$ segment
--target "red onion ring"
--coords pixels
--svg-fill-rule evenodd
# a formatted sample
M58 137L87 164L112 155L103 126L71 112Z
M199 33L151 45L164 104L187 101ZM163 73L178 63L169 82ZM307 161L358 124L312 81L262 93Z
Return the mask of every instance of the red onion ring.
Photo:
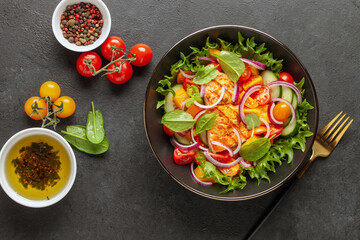
M264 137L264 138L268 138L270 134L270 126L268 122L264 119L260 117L259 116L259 120L263 122L265 125L267 129L267 132L265 136Z
M193 75L186 74L181 68L180 70L181 74L185 77L190 79L194 78L195 74Z
M200 97L203 98L205 95L205 89L206 89L205 85L201 85L200 93Z
M260 62L259 62L252 60L244 58L240 58L242 61L250 65L251 65L260 70L266 70L266 65Z
M208 151L205 151L204 154L207 160L213 164L214 165L218 167L225 168L229 168L234 166L239 163L239 162L241 159L241 157L240 157L234 161L230 163L222 163L216 160L212 157L210 155Z
M240 87L239 89L239 84L236 82L234 86L234 91L232 97L232 102L234 103L238 101L239 95L239 91Z
M285 81L277 80L279 81L274 81L268 84L268 87L281 85L282 86L288 87L292 89L295 93L297 95L298 103L299 104L303 103L302 102L302 95L298 87L295 85L291 83Z
M244 168L248 168L252 167L252 165L248 163L247 164L243 158L242 160L241 158L240 163Z
M238 145L237 147L233 152L234 155L238 153L241 147L242 143L242 141L239 133L237 129L233 128L233 130L238 139Z
M190 151L198 148L199 147L199 143L197 142L192 143L194 144L188 145L183 145L177 142L175 138L173 136L170 140L173 146L181 150L182 151Z
M222 92L219 98L214 104L207 106L208 105L203 105L199 103L196 101L194 101L194 104L201 108L205 109L209 109L214 107L220 103L223 98L225 94L225 88L223 85L222 90Z
M202 181L198 178L196 176L194 172L194 163L193 161L190 165L190 172L193 179L198 183L204 186L210 186L214 184L210 182L206 182Z
M284 103L288 105L290 108L292 115L292 119L291 117L290 123L293 123L295 119L295 110L292 104L286 100L281 98L275 98L271 100L270 103L268 110L269 119L274 125L279 126L283 126L284 122L283 122L276 120L273 114L273 110L275 106L275 103L273 102L279 101Z
M248 97L255 92L260 90L261 86L262 85L258 84L251 87L246 91L241 100L239 105L239 109L240 117L243 123L244 121L245 123L245 117L244 108L245 102Z
M210 58L204 57L198 57L199 60L204 60L212 62L216 62L216 60Z
M179 136L184 137L185 136L187 131L183 132L177 132L177 133Z
M211 145L215 145L223 147L223 148L229 152L229 156L232 157L233 157L233 152L231 148L222 143L215 141L210 142L213 144Z

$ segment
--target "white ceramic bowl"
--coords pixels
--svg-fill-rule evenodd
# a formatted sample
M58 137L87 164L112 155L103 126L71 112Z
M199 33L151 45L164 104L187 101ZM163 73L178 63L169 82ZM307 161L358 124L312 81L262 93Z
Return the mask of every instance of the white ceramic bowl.
M63 35L60 26L61 15L65 10L67 5L71 5L79 3L83 1L77 0L62 0L57 6L53 13L52 20L52 27L54 35L61 45L70 50L77 52L83 52L90 51L100 46L107 38L110 32L111 26L111 18L110 13L107 7L102 0L87 0L82 2L90 3L96 6L101 11L102 15L104 21L101 34L99 38L92 44L85 46L78 46L74 43L70 43Z
M75 155L71 147L67 141L60 135L54 131L48 129L42 128L28 128L17 133L10 138L5 144L1 150L0 155L0 182L1 186L7 195L16 202L20 204L28 207L39 208L46 207L52 205L56 203L66 196L72 187L75 180L77 168ZM6 169L6 161L9 161L8 156L13 147L21 140L28 137L37 135L38 136L40 135L49 137L56 141L62 145L66 151L69 157L70 167L70 172L66 183L62 190L54 196L47 200L34 200L28 199L18 194L10 185L7 178Z

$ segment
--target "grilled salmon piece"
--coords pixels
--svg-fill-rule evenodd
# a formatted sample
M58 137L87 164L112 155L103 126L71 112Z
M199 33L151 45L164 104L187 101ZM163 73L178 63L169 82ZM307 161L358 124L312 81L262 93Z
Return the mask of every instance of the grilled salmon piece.
M205 97L205 104L207 105L211 105L215 103L219 98L221 94L221 90L223 85L225 88L225 94L223 98L219 104L217 105L231 104L232 102L232 97L234 89L234 82L224 73L220 72L217 77L208 83L206 85L204 99Z
M217 145L213 145L211 141L216 141L224 144L234 149L238 146L238 139L236 135L233 130L234 128L237 129L240 134L242 143L243 142L250 137L249 132L244 123L242 123L239 117L239 109L238 105L227 104L218 106L212 111L218 113L217 121L214 127L207 132L208 141L210 148L212 152L220 152L226 150L222 147Z

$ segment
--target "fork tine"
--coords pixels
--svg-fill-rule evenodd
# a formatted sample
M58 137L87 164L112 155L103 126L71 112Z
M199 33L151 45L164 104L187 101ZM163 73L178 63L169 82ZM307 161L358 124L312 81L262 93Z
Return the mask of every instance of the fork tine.
M336 120L343 112L342 110L338 115L333 118L328 124L319 131L317 135L319 136L323 136L324 134L331 126Z
M343 118L345 115L340 118L337 123L333 126L331 125L335 124L334 123L337 119L343 112L342 110L341 112L328 123L318 134L319 137L324 139L325 140L326 140L334 129L339 123ZM332 128L330 130L328 129L332 126ZM326 134L324 137L325 132Z
M341 130L344 125L348 120L350 117L348 116L337 129L336 131L329 136L329 139L325 139L324 137L326 143L327 141L330 144L335 137L336 137L337 133ZM343 117L337 122L338 123L334 126L339 125L337 124L341 121Z
M353 121L353 119L351 119L351 120L340 133L330 145L333 148L335 148L342 137L350 125Z

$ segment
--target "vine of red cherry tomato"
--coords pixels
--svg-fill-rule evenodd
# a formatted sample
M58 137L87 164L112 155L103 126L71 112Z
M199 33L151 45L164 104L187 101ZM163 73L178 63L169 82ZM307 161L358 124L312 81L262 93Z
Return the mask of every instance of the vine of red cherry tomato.
M103 67L101 57L95 52L91 51L82 53L77 60L76 67L79 74L85 77L90 77L95 76L104 71L111 83L118 84L123 84L131 79L133 72L132 65L139 67L142 67L148 65L152 59L153 55L151 48L145 44L137 44L130 48L128 54L125 54L126 47L124 41L119 37L114 36L107 38L101 47L101 53L104 58L110 62Z

